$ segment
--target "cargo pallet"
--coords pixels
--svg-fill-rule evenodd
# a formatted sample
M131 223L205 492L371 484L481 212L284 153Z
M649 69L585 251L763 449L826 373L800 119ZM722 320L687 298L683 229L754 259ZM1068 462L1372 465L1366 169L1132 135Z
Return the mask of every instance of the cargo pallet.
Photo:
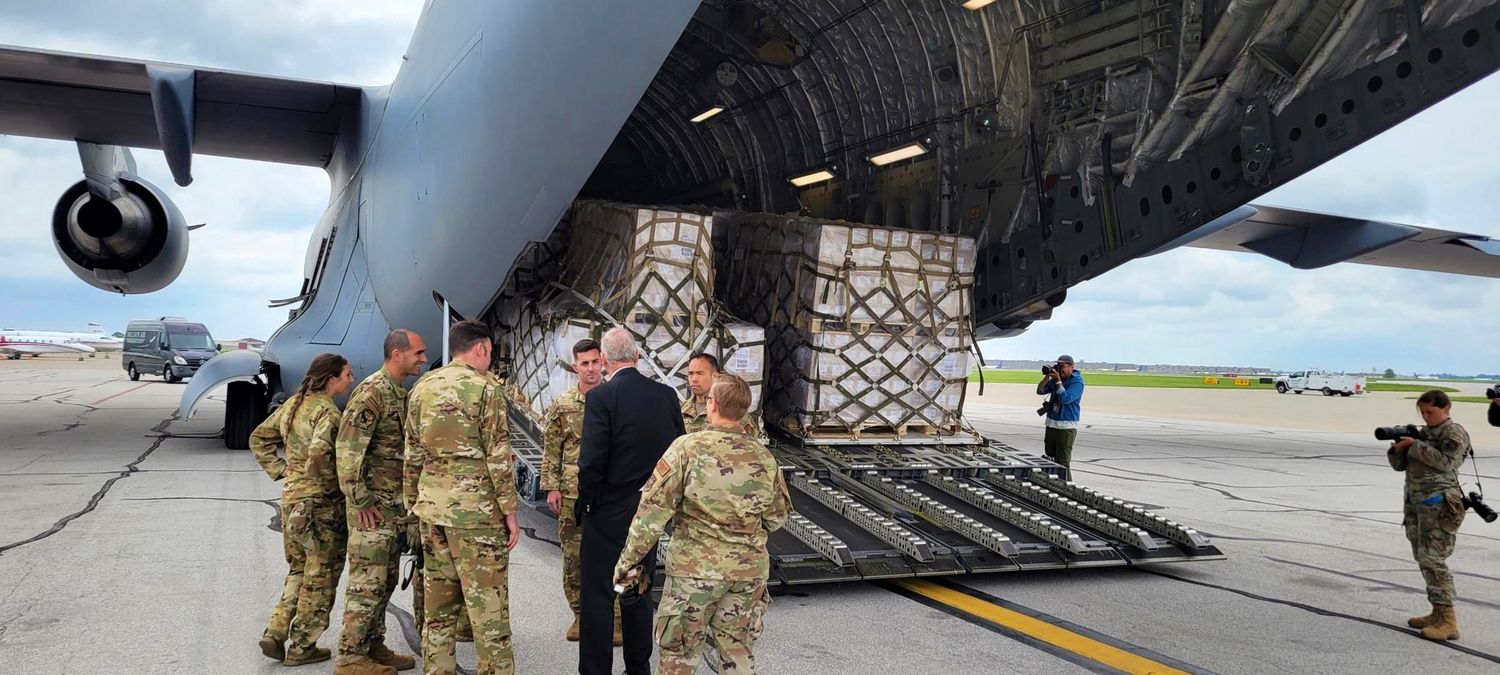
M773 582L788 585L930 576L1110 566L1223 559L1225 554L1200 532L1135 505L1074 483L1064 468L1048 460L975 435L870 439L831 439L801 438L775 432L771 444L789 486L795 514L769 540ZM518 459L517 479L522 498L535 503L545 499L539 488L541 428L512 405L511 445Z

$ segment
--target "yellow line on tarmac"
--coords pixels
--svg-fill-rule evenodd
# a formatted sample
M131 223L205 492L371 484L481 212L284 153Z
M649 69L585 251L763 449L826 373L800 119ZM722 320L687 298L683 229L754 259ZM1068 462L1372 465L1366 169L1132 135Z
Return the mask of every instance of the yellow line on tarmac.
M1032 617L982 600L945 586L921 579L906 579L893 582L905 589L957 610L999 625L1112 668L1129 673L1186 673L1181 670Z

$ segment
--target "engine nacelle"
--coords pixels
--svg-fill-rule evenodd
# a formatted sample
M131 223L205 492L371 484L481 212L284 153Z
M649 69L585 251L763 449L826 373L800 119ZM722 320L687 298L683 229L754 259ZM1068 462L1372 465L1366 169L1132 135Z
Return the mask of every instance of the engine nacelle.
M65 192L55 207L52 225L53 240L60 255L71 271L83 281L99 289L126 294L148 293L162 289L179 276L188 255L189 230L178 208L157 187L138 177L115 176L115 181L125 189L113 199L98 198L90 193L87 180L80 181Z

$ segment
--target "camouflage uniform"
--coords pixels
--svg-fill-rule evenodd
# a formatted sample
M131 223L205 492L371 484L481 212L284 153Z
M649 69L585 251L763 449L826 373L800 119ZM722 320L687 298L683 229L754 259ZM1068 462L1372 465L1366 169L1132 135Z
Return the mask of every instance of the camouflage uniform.
M558 515L559 537L563 562L563 586L566 599L576 622L580 611L580 585L579 574L581 530L574 514L574 507L578 494L578 464L581 447L584 397L575 386L559 396L548 409L545 416L544 445L540 486L543 491L559 491L562 495L562 505Z
M349 566L343 629L339 644L339 663L349 663L368 656L372 645L384 643L386 608L399 579L397 541L406 513L401 496L406 392L400 381L383 368L369 376L353 390L341 420L336 446L339 483L348 504ZM382 523L367 531L359 525L357 513L372 506L378 509Z
M767 548L768 534L781 526L791 514L788 488L770 451L735 426L711 428L678 438L667 450L643 488L644 493L614 574L619 578L640 561L661 536L670 519L675 527L666 554L666 579L656 617L656 637L660 650L661 673L694 673L706 637L716 648L722 661L719 673L753 673L752 649L770 599L766 589L770 563Z
M407 408L404 500L423 522L425 540L423 657L427 674L457 672L454 653L455 625L462 605L471 619L481 673L514 673L509 616L507 576L508 554L505 516L518 510L513 457L510 450L506 397L501 381L458 360L425 376L412 390Z
M339 578L344 567L347 530L343 496L339 490L333 450L341 413L330 397L321 393L306 394L293 417L289 412L297 403L297 397L286 402L251 434L251 451L269 476L284 480L281 503L285 557L289 567L282 594L263 635L277 641L289 640L286 650L288 660L306 656L313 650L319 637L327 629ZM284 448L285 460L277 456L277 448Z
M1456 600L1453 579L1445 561L1453 552L1457 533L1465 514L1458 471L1471 448L1469 435L1455 420L1433 427L1423 427L1421 437L1403 452L1388 452L1388 459L1395 470L1405 472L1403 527L1426 583L1429 601L1434 605L1452 606Z
M682 404L681 409L687 433L693 433L707 429L709 425L707 416L706 399L701 399L695 395L691 395ZM758 411L751 410L747 412L740 422L740 428L745 434L755 438L762 437L760 415Z

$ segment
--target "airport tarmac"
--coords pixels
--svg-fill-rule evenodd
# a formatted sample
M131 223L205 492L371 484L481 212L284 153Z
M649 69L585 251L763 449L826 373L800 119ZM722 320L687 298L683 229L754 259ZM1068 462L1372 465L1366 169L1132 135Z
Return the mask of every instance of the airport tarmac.
M1413 636L1404 619L1426 609L1422 584L1399 526L1401 476L1389 469L1369 427L1417 420L1408 393L1339 398L1281 396L1265 391L1088 389L1074 464L1080 483L1143 504L1212 536L1228 560L1186 564L794 588L777 593L758 649L760 670L767 673L929 673L1184 671L1233 673L1290 672L1495 671L1500 667L1500 526L1468 516L1454 557L1463 639L1438 645ZM275 506L279 487L260 472L248 452L225 450L219 437L223 404L210 400L192 421L174 417L182 384L127 380L115 361L0 360L0 673L286 673L255 647L284 572ZM573 672L577 648L561 638L570 618L561 594L554 520L529 509L521 517L527 535L511 557L512 616L519 673ZM1023 449L1041 451L1041 428L1029 386L986 385L986 396L969 398L969 417L982 431ZM411 651L410 594L398 592L388 624L389 644ZM1478 405L1458 412L1488 460L1500 446ZM341 602L321 645L335 645ZM473 647L460 645L461 663L473 670ZM299 672L330 672L328 663L302 667ZM1500 484L1491 459L1484 478Z

